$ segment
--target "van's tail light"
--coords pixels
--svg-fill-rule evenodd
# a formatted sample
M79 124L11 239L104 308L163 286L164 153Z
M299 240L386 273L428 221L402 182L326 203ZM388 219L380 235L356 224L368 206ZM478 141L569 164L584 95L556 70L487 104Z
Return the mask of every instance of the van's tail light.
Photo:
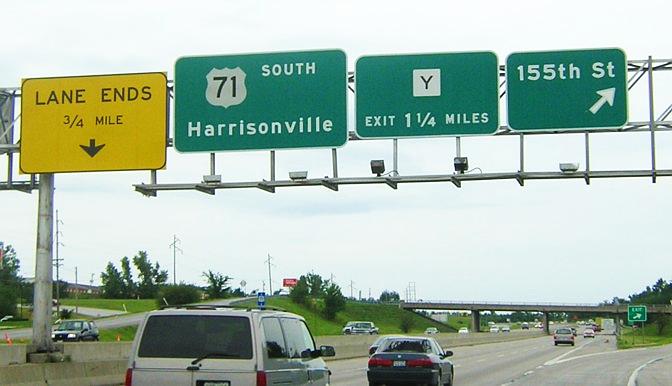
M127 386L132 386L132 368L128 368L126 371L125 377L125 381L124 385Z
M393 365L393 361L389 359L379 358L377 358L373 357L375 358L370 358L368 362L368 367L390 367Z
M266 372L264 371L257 371L256 376L256 386L267 386L267 379Z
M419 359L408 360L405 364L409 367L416 367L431 368L435 365L434 364L429 358L421 358Z

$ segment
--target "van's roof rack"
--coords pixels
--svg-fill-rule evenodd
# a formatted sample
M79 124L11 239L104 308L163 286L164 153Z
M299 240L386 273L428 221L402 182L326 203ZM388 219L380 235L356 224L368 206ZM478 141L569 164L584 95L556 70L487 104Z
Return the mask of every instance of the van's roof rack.
M252 307L233 304L233 305L204 304L203 304L185 304L181 305L162 305L159 309L187 309L208 310L212 310L224 308L233 309L243 309L248 311L257 310L257 307ZM281 311L285 312L286 310L282 308L278 307L270 306L265 306L263 310Z

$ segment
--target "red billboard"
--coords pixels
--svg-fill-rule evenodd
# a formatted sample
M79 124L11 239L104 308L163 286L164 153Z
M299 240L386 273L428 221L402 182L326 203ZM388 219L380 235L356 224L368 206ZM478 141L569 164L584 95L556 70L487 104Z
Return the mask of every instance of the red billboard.
M298 279L294 278L286 278L284 279L283 280L283 287L294 287L297 285Z

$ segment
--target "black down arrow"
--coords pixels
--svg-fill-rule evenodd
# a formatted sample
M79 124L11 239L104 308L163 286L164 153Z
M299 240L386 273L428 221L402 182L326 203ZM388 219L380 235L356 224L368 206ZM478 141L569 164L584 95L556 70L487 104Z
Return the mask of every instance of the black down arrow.
M88 146L82 145L79 146L92 158L106 145L104 144L96 146L95 141L95 139L90 139L89 145Z

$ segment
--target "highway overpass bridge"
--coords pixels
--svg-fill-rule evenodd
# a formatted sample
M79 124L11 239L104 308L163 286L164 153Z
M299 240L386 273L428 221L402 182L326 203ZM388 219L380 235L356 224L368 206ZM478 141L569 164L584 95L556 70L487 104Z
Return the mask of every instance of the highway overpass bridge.
M613 305L593 304L536 303L490 302L440 301L424 301L408 302L402 301L398 304L400 308L410 310L434 310L457 311L470 311L472 315L472 331L476 332L480 331L480 312L500 311L513 312L517 311L522 312L535 312L543 314L543 326L545 332L549 333L549 313L580 313L604 315L614 317L618 329L620 326L620 320L627 317L628 304ZM647 305L647 314L657 314L661 313L672 314L672 305Z

